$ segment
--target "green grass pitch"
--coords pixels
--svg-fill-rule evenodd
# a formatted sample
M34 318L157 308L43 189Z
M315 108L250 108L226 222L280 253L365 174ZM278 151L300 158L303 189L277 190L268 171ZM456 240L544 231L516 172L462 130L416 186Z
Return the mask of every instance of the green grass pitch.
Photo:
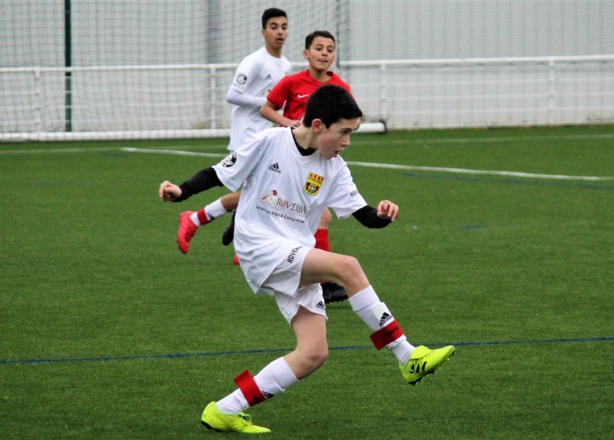
M344 156L364 197L373 205L385 198L400 204L400 219L384 230L368 230L353 219L332 222L331 250L357 256L373 285L415 345L455 344L458 352L444 368L413 388L403 382L392 353L372 349L368 331L345 302L328 306L330 359L319 371L274 399L249 411L257 423L272 429L271 439L608 439L614 430L614 126L527 129L433 130L354 136ZM189 255L181 254L174 243L179 212L195 210L227 191L220 187L179 204L162 204L157 197L158 184L166 178L177 183L221 159L226 151L226 139L176 141L0 144L0 229L0 437L4 439L195 439L228 437L205 429L198 421L205 404L234 390L233 378L245 369L255 372L293 347L293 336L271 298L253 295L232 261L233 249L221 246L221 234L229 218L208 224L195 236ZM209 153L194 156L172 152Z

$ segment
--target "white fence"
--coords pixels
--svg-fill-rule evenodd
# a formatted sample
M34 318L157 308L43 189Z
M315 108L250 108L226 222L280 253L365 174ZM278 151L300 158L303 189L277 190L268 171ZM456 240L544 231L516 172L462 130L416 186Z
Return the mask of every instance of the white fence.
M368 121L384 121L389 129L512 126L614 123L614 55L592 56L474 59L353 61L340 64L339 74L349 83ZM230 105L224 101L236 64L203 64L199 65L48 68L0 68L0 141L40 140L215 137L228 135Z
M359 62L349 62L344 65L349 73L354 93L371 118L385 120L391 129L512 126L614 123L614 55L602 56L552 57L482 59L410 60Z

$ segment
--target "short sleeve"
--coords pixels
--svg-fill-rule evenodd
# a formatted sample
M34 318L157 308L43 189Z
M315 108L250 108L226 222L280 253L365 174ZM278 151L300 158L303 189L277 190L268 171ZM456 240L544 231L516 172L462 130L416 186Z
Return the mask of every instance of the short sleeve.
M271 102L278 108L282 108L284 105L291 92L290 88L292 83L287 79L290 77L286 76L279 81L272 89L267 96L267 100Z
M334 189L329 196L326 205L335 210L336 215L340 219L344 219L348 217L356 211L368 204L359 192L354 182L350 172L346 165L339 171L339 173L334 184Z
M226 187L232 191L237 191L242 185L251 173L258 165L263 154L261 153L262 143L261 137L257 135L251 136L241 147L227 156L219 163L213 167L220 180Z
M260 67L259 65L253 57L244 58L236 70L231 84L231 88L243 93L250 83L253 82L259 73Z

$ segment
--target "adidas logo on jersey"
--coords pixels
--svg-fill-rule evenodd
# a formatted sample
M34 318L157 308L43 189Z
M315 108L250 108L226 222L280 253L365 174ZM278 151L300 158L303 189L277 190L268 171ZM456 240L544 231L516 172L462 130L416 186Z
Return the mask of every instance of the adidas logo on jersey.
M278 163L273 163L275 164L270 165L269 170L277 173L281 173Z
M382 327L393 317L389 314L390 313L384 312L381 316L379 324L381 328Z

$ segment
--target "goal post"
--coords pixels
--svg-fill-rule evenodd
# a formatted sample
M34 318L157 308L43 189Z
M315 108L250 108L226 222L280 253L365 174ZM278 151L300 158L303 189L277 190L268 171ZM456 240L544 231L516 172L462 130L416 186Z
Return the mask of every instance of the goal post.
M350 85L365 116L360 131L375 132L397 129L516 125L610 123L614 122L614 10L611 0L372 0L313 0L309 2L278 0L273 4L288 13L289 33L283 50L296 72L306 67L302 54L305 36L317 29L329 30L337 37L336 61L332 69ZM213 137L228 136L231 106L225 99L235 68L245 56L263 46L260 18L264 10L274 5L268 0L113 0L2 0L0 8L0 141L33 140Z
M263 46L261 18L263 11L271 6L269 1L214 0L152 1L127 0L119 2L52 0L6 0L0 22L0 140L27 139L37 140L142 138L167 137L216 137L229 135L231 105L226 102L225 97L236 67L243 58ZM287 11L290 29L283 53L293 64L294 72L301 63L305 36L317 29L325 29L334 33L339 43L337 56L339 61L350 49L350 39L345 35L349 0L315 0L299 7L291 0L280 0L274 5Z

